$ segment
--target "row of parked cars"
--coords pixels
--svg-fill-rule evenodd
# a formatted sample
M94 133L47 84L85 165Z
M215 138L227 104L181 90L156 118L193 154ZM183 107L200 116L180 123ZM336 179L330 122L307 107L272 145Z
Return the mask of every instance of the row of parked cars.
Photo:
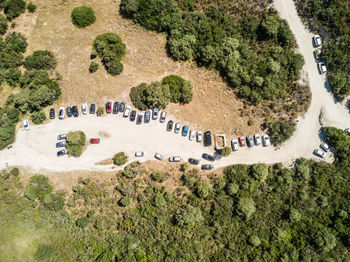
M314 55L317 62L318 69L321 75L327 72L327 69L324 62L322 61L320 61L321 52L322 48L321 50L322 41L320 36L319 35L315 35L314 37L313 35L313 44L316 49L314 51Z

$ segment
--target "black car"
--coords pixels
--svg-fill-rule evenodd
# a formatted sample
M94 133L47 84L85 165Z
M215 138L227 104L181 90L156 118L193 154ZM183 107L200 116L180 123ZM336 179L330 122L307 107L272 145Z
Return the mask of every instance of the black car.
M119 106L119 102L114 102L113 109L113 114L117 114L118 112Z
M189 158L188 161L190 164L194 165L198 165L199 164L199 160L193 158Z
M171 120L169 120L167 124L167 131L171 131L173 127L173 121Z
M60 156L66 155L67 154L67 150L65 149L58 151L57 154L58 158Z
M68 117L72 117L72 112L71 107L67 107L66 112L66 113Z
M206 131L204 134L204 146L211 146L212 144L211 133L210 131Z
M204 153L202 155L203 160L204 159L212 162L215 161L215 157L211 155Z
M119 106L119 112L124 112L125 110L125 103L123 102L121 102Z
M253 136L247 136L246 139L248 148L249 147L253 147L254 145L254 141L252 137Z
M53 108L51 108L49 112L50 119L55 119L55 109Z
M90 114L95 114L95 109L96 111L95 107L96 109L95 104L91 104L90 107Z
M74 117L78 117L79 115L77 106L73 106L72 109L72 113Z
M63 147L66 145L66 141L65 140L63 141L57 142L56 144L56 148Z
M141 113L140 112L137 116L136 124L140 125L142 122L143 118L143 114Z
M215 167L213 165L209 164L203 164L201 167L202 170L211 170Z
M130 121L135 121L136 115L136 111L134 110L132 110L130 114Z

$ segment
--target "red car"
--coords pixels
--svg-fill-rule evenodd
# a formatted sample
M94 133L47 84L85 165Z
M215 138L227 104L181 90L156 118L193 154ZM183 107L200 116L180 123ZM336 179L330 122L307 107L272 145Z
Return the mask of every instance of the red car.
M100 141L100 139L98 138L91 138L90 141L91 144L98 144Z
M245 138L242 136L238 137L238 138L240 145L241 146L245 146Z
M107 102L106 105L106 113L111 113L112 111L112 109L111 102Z

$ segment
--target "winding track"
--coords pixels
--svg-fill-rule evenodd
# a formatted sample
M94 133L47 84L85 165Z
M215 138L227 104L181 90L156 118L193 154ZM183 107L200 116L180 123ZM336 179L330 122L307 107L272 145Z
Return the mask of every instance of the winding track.
M99 170L104 171L112 171L112 165L94 165L98 162L110 158L114 152L124 151L131 155L136 151L142 150L146 152L146 156L142 161L153 160L154 153L159 152L166 157L173 155L179 155L184 159L191 157L200 158L202 152L213 153L199 144L177 135L165 131L165 125L156 121L138 126L119 116L110 115L106 117L82 116L76 119L55 120L47 124L38 126L32 126L29 132L18 130L16 141L12 149L0 151L0 167L5 167L5 162L12 166L24 166L34 172L45 171ZM305 28L297 14L293 0L275 0L274 4L281 17L286 19L297 40L299 51L305 58L305 64L304 69L307 73L312 94L311 105L304 117L299 119L295 134L280 149L256 147L251 149L242 148L228 157L214 163L216 168L239 163L243 164L262 163L290 162L299 157L314 158L312 153L313 149L318 147L321 141L319 135L320 124L319 116L322 109L323 115L323 125L334 126L343 129L350 126L350 116L344 104L336 103L333 96L328 90L325 76L319 75L313 55L312 34ZM89 145L81 157L77 159L68 157L57 158L55 145L57 134L66 132L70 130L83 130L88 137L102 137L100 145ZM207 162L201 160L201 164Z

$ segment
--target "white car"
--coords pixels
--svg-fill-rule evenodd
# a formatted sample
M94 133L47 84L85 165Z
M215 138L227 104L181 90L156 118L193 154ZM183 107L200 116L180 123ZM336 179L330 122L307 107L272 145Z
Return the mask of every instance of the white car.
M123 114L123 117L127 118L129 115L131 108L131 106L127 106Z
M173 157L169 157L169 162L180 162L181 161L181 157L179 156L171 156Z
M198 131L197 134L197 142L202 142L203 138L203 134L202 131Z
M180 127L181 127L180 123L176 123L175 126L174 131L175 133L179 133L180 131Z
M329 152L330 150L330 146L326 143L322 143L320 146L325 152Z
M192 130L190 130L189 136L189 140L193 141L195 138L196 131Z
M321 61L317 63L320 74L323 74L327 72L326 66L325 66L324 62Z
M313 38L314 46L317 47L321 46L322 43L321 38L319 35L317 35L313 36Z
M24 130L29 131L30 129L29 122L26 118L25 120L24 118L23 123Z
M144 152L140 151L136 152L135 153L135 157L142 157L146 154Z
M86 103L83 103L81 107L82 113L82 114L86 115L87 113L88 107Z
M254 140L256 145L260 145L261 143L261 138L259 134L255 134L254 136Z
M264 147L265 146L266 147L271 145L270 139L268 135L263 135L262 139Z
M319 149L315 149L313 153L317 156L321 158L325 158L326 154L325 152Z
M239 148L238 140L236 139L232 139L231 142L231 146L233 151L237 151Z
M163 157L160 153L156 153L154 156L156 159L161 161L163 158Z
M64 107L60 107L59 112L59 119L62 119L60 120L64 119L65 115L65 108Z

